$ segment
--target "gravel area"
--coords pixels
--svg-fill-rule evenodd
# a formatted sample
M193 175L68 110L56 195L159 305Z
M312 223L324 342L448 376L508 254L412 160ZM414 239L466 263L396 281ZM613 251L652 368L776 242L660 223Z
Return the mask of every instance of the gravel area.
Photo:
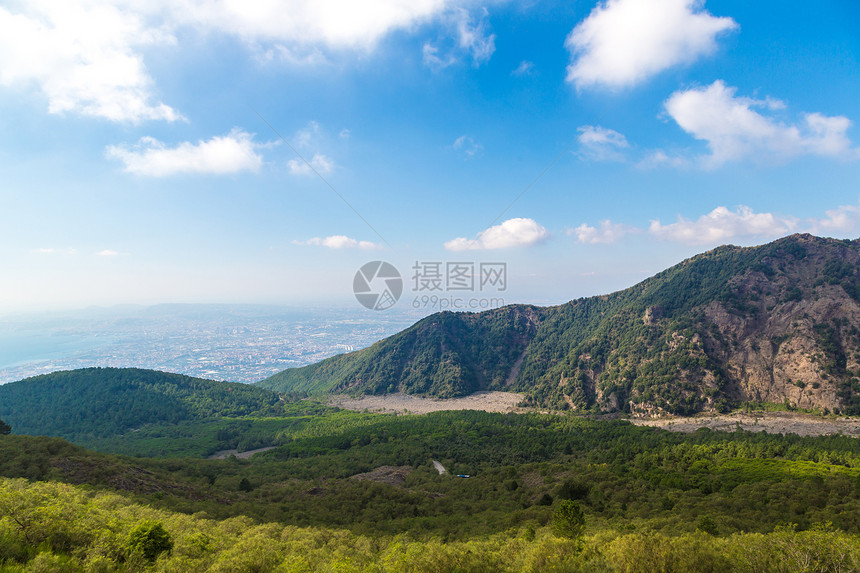
M423 414L435 411L448 410L481 410L491 412L510 412L517 411L517 404L522 400L522 396L516 393L493 391L494 392L482 391L462 398L444 399L436 399L426 398L399 393L376 396L364 396L357 398L340 395L332 396L329 401L330 405L350 410L375 412Z
M668 430L689 433L703 427L715 430L730 431L741 429L748 431L761 431L784 434L792 433L804 436L817 436L833 434L841 434L854 437L860 437L860 418L855 417L825 418L807 414L783 412L761 412L759 413L736 413L721 415L700 415L687 418L631 419L633 424L658 427Z

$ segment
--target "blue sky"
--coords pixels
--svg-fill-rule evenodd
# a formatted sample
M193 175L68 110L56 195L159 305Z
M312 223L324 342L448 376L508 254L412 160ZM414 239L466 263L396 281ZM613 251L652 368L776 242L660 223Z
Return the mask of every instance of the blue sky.
M691 255L725 243L756 245L796 231L850 239L860 235L860 35L860 6L849 0L822 3L666 0L487 2L428 0L235 2L63 0L3 3L0 19L0 312L128 303L190 302L351 303L354 272L367 260L390 260L406 277L415 261L507 262L506 302L554 303L624 288Z

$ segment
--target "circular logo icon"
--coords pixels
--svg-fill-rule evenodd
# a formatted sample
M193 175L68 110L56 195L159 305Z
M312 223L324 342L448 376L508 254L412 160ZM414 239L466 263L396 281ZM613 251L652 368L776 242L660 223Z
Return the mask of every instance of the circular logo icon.
M392 264L384 261L373 261L365 264L356 272L353 283L353 290L358 302L370 310L385 310L391 308L399 299L403 290L403 283L400 273Z

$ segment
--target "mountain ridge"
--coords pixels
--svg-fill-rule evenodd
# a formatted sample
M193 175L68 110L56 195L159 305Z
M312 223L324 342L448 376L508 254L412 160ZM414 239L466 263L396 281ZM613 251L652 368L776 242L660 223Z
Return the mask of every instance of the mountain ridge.
M511 390L525 393L528 406L639 414L691 414L704 410L725 410L744 402L776 402L795 407L860 414L860 242L796 234L757 247L722 246L690 258L628 288L605 295L578 299L553 307L514 305L479 313L437 313L392 336L360 351L336 356L306 367L286 370L257 384L279 391L319 391L377 394L399 391L442 398L467 395L477 390Z

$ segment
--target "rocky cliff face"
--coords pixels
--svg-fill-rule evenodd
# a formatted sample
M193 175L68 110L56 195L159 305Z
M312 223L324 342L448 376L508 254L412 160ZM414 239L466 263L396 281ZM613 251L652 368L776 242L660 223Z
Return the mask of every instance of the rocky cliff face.
M368 393L403 392L450 397L482 389L516 390L527 394L526 403L542 407L651 415L662 413L690 414L703 410L723 410L745 402L773 402L804 408L860 413L860 241L843 241L796 234L760 247L721 247L690 259L624 291L546 308L516 305L483 313L439 313L367 349L276 375L261 384L279 390L349 390Z

